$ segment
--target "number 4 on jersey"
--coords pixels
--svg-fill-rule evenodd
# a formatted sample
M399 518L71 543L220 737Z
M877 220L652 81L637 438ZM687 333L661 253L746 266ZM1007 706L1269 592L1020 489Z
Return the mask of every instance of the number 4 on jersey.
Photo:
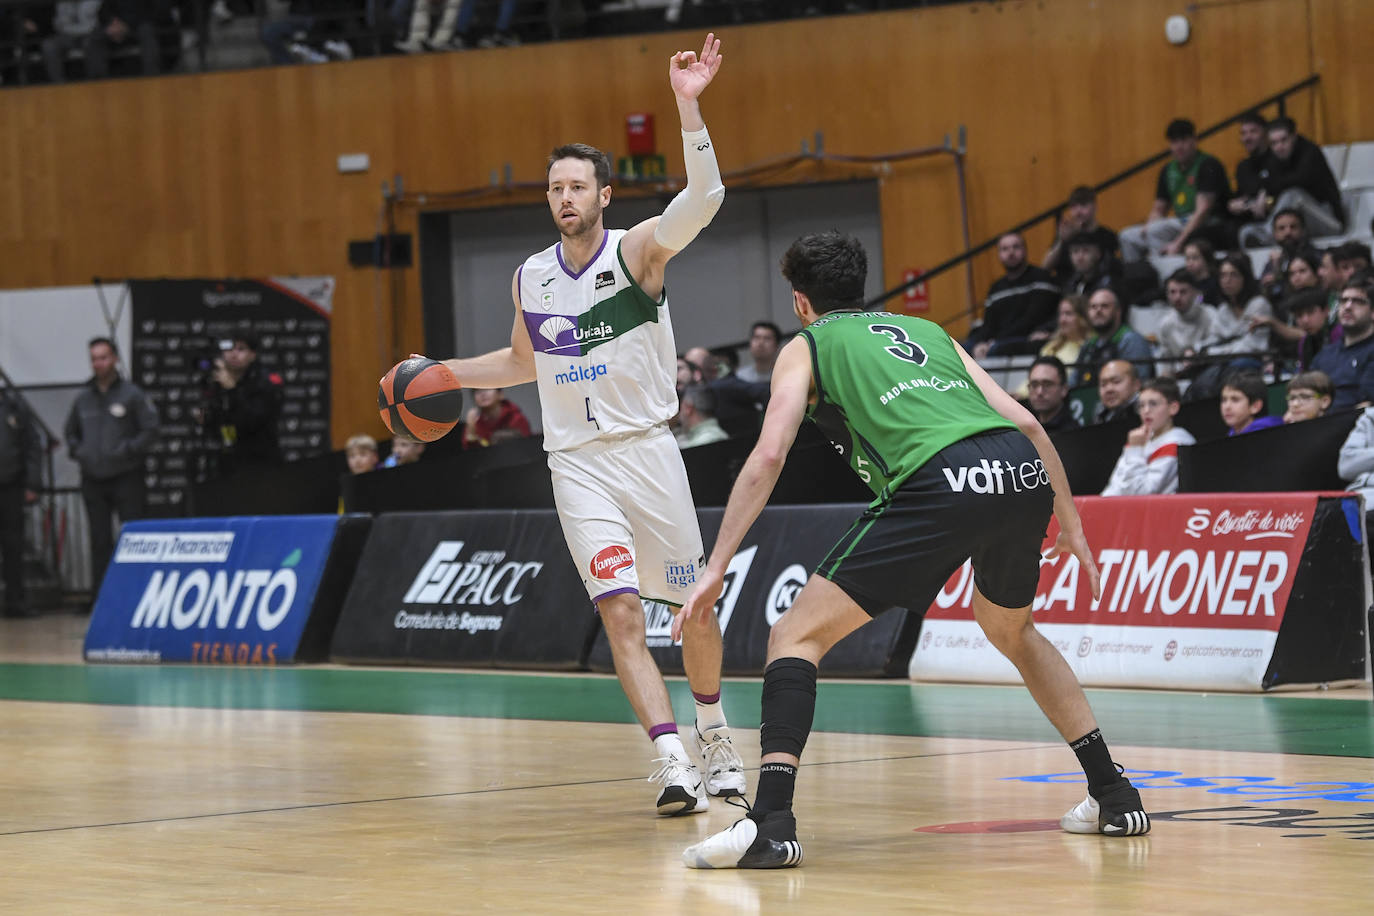
M587 421L593 423L599 431L601 429L596 419L592 414L590 408L590 397L585 397L584 400L586 408L586 417Z
M875 334L885 336L892 340L893 344L884 348L887 352L898 358L915 364L919 366L924 366L928 357L926 351L919 345L908 338L903 328L893 325L875 324L870 326L870 331Z

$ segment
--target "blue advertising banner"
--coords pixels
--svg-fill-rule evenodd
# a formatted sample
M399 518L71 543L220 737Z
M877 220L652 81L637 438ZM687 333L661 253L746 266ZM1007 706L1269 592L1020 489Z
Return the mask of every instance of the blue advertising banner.
M84 657L91 662L183 662L217 664L270 665L294 661L340 522L338 515L139 520L125 525L95 603L85 641Z

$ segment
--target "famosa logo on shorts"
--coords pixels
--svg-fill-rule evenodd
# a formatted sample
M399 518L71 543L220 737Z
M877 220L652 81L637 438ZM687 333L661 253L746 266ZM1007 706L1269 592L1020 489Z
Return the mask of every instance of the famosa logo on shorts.
M1003 463L999 458L990 462L984 458L976 465L942 469L952 492L970 492L980 494L1002 494L1008 492L1023 492L1049 484L1048 472L1039 458L1034 461L1011 462Z
M611 545L598 552L592 559L589 565L590 574L595 578L606 580L615 578L616 573L619 569L634 565L634 559L628 548L621 545Z

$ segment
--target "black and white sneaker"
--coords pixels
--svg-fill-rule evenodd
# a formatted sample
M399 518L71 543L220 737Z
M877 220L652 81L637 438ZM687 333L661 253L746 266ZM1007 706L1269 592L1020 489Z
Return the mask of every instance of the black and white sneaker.
M1095 798L1091 794L1060 819L1061 828L1068 832L1078 834L1101 834L1109 836L1140 836L1149 833L1151 825L1138 791L1126 778L1122 777L1118 782Z
M803 859L803 850L796 838L795 818L790 811L773 811L764 816L760 822L750 817L743 818L730 827L686 849L683 854L683 862L688 868L711 869L737 868L760 869L792 868L800 865Z
M654 759L654 763L662 764L647 780L662 787L656 802L658 814L668 816L677 816L701 812L709 809L709 802L706 796L705 784L699 771L691 761L681 758L669 756Z

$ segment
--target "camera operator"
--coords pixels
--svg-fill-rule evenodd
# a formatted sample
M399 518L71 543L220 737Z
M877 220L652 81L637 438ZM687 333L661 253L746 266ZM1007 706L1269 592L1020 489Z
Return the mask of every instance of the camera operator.
M264 370L258 362L259 339L255 333L245 331L221 342L221 354L212 361L201 410L202 429L208 442L218 449L218 472L208 476L226 477L251 469L275 466L282 462L278 438L278 421L282 408L284 390L281 376Z

